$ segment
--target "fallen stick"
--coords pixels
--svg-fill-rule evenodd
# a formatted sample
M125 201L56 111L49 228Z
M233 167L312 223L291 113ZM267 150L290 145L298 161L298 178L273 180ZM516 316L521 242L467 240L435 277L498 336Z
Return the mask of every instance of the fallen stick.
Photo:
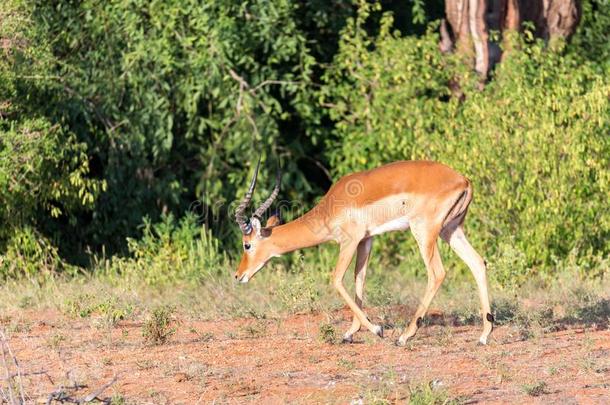
M90 402L94 400L95 399L97 399L101 401L98 397L101 393L111 386L118 380L118 376L116 374L111 381L97 390L93 392L86 396L83 400L83 402Z
M3 330L0 330L0 341L2 348L3 365L5 369L5 380L7 381L9 397L8 398L10 404L14 404L18 403L25 404L26 402L23 387L21 370L17 358L13 353L7 340ZM14 395L11 381L15 378L11 376L15 373L18 387L18 393L20 402L17 402ZM7 362L7 355L11 360L16 372L11 374L10 366Z

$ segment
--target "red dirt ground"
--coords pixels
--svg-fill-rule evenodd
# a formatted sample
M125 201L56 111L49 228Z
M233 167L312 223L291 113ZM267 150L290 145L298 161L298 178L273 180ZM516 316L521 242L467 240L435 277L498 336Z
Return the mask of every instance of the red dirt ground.
M181 321L176 332L165 345L144 345L140 322L122 322L112 329L96 328L93 319L74 320L54 311L43 312L26 312L19 315L19 326L10 333L9 343L24 373L47 372L23 377L24 389L33 403L45 403L50 394L62 385L84 384L88 387L65 392L80 399L117 377L117 381L103 392L100 397L122 396L127 403L145 404L252 403L366 403L382 399L400 403L407 402L409 386L429 382L464 403L583 403L610 404L610 330L570 329L524 340L513 327L497 327L488 346L477 346L479 326L458 327L433 325L422 328L407 348L393 346L399 331L387 330L383 341L367 332L357 333L354 344L332 344L321 342L319 325L328 321L327 316L320 314L296 315L281 319L265 320L248 319L207 321ZM344 309L331 315L339 337L352 320ZM524 387L542 381L547 385L540 396L530 396ZM7 330L9 319L3 324Z

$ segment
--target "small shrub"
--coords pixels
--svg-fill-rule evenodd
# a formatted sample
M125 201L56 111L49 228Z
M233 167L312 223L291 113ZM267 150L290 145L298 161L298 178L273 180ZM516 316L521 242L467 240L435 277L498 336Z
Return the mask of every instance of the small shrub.
M127 402L125 398L120 394L116 394L112 396L110 400L110 405L127 405Z
M203 342L208 342L214 339L214 334L210 332L205 332L201 334L198 334L198 341Z
M47 344L49 348L56 350L60 348L62 344L62 343L66 341L66 337L60 333L56 333L48 338L47 340Z
M347 370L351 370L354 369L355 365L356 364L352 361L345 359L342 358L338 360L337 363L338 366Z
M424 383L409 387L409 399L408 403L411 405L455 405L460 404L458 400L449 398L447 391L439 387L436 387L434 382L427 383Z
M32 307L34 303L34 298L31 296L27 295L25 296L24 296L19 299L19 303L18 305L20 309L26 309Z
M318 308L318 303L320 296L320 282L310 275L294 280L294 282L281 284L276 293L282 304L285 308L294 313L301 312L312 312Z
M118 322L127 318L133 314L133 307L130 305L125 306L121 306L117 303L115 299L108 299L98 305L96 310L100 313L101 317L98 321L98 324L100 327L111 328L115 327L118 323Z
M331 344L335 344L337 341L337 335L335 327L332 324L328 323L324 323L320 325L319 332L319 339L323 342Z
M257 321L249 324L243 327L243 331L248 337L255 338L264 336L267 331L267 324L261 320Z
M189 332L194 334L197 335L197 341L202 342L208 342L214 339L214 334L211 332L200 332L196 329L192 327L189 330Z
M437 338L437 344L441 346L445 346L446 347L452 345L455 340L451 327L442 327L439 332L436 338Z
M610 325L610 299L597 298L599 299L592 299L579 307L576 307L573 311L573 313L569 319L573 322L581 322L587 324L600 324L602 327Z
M476 308L472 307L461 307L456 309L455 309L450 312L450 317L453 321L455 326L473 325L480 321L481 317ZM494 307L495 309L495 302Z
M388 289L386 284L382 282L386 280L372 279L368 284L366 290L367 304L374 307L381 306L387 306L392 304L396 302L396 297L393 292Z
M359 399L359 403L368 404L375 404L380 405L400 403L405 403L409 396L408 387L405 383L405 375L399 378L393 369L387 372L374 378L372 386L367 386L363 387L363 391Z
M24 277L36 283L42 283L62 269L71 268L60 258L57 247L53 245L49 239L39 233L36 229L27 226L15 230L9 238L3 252L0 242L0 280L11 278L16 279Z
M13 333L27 333L31 331L32 327L32 322L24 320L25 321L20 322L15 320L9 324L7 331Z
M539 381L537 382L523 385L523 389L525 393L531 396L536 397L548 393L547 388L547 383L543 381Z
M501 325L507 324L513 321L517 317L519 310L519 306L516 299L499 298L494 301L493 306L493 310L496 324Z
M90 294L80 294L73 298L64 300L63 311L67 316L85 318L90 316L95 310L96 306L93 301L94 301L94 297Z
M522 284L528 278L526 277L528 264L526 255L514 245L514 241L511 240L510 243L504 242L498 246L498 252L489 267L489 273L490 279L509 289Z
M166 343L169 338L176 332L176 328L172 326L175 322L173 318L174 308L167 306L161 306L154 309L148 320L144 323L142 332L145 342L148 343L158 345Z
M134 308L130 305L123 306L118 303L116 298L112 297L99 301L91 294L79 294L74 298L66 299L63 306L63 312L69 316L74 317L87 318L97 313L101 316L97 321L97 326L108 327L112 327L116 326L118 322L132 315Z

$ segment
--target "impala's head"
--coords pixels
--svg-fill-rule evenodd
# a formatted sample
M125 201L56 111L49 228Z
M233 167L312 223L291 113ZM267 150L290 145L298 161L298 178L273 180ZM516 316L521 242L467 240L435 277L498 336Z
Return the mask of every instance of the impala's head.
M244 213L251 200L256 184L260 161L260 157L257 166L249 188L244 198L236 210L235 214L236 220L242 233L242 242L243 254L239 265L234 277L238 281L245 283L249 281L265 264L273 255L273 243L270 238L274 226L278 225L280 222L279 214L275 214L270 217L264 227L261 226L260 219L271 205L279 193L281 173L278 168L275 187L270 196L254 213L249 219Z

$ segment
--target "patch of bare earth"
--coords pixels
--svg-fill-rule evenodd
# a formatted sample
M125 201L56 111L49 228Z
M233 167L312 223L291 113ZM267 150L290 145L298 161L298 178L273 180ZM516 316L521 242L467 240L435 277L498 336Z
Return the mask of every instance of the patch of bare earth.
M204 321L181 321L168 343L156 346L144 344L141 322L122 322L114 328L96 327L93 319L74 320L54 311L43 312L25 312L19 315L19 326L10 332L9 343L23 373L47 372L23 376L24 390L34 402L45 403L50 394L60 386L83 385L72 394L82 397L118 377L99 397L121 397L128 403L149 404L243 403L348 403L354 400L366 403L371 394L402 402L406 397L395 392L407 392L410 385L431 382L465 403L610 403L610 331L592 328L563 330L524 340L518 332L509 326L496 328L489 346L477 346L479 326L425 326L407 347L393 346L399 331L387 330L385 339L379 339L364 330L357 334L353 344L330 344L319 339L320 324L328 321L328 316L321 314L296 315L280 319L251 319ZM333 324L339 335L352 323L346 310L332 314ZM544 389L532 392L526 388L542 381Z

